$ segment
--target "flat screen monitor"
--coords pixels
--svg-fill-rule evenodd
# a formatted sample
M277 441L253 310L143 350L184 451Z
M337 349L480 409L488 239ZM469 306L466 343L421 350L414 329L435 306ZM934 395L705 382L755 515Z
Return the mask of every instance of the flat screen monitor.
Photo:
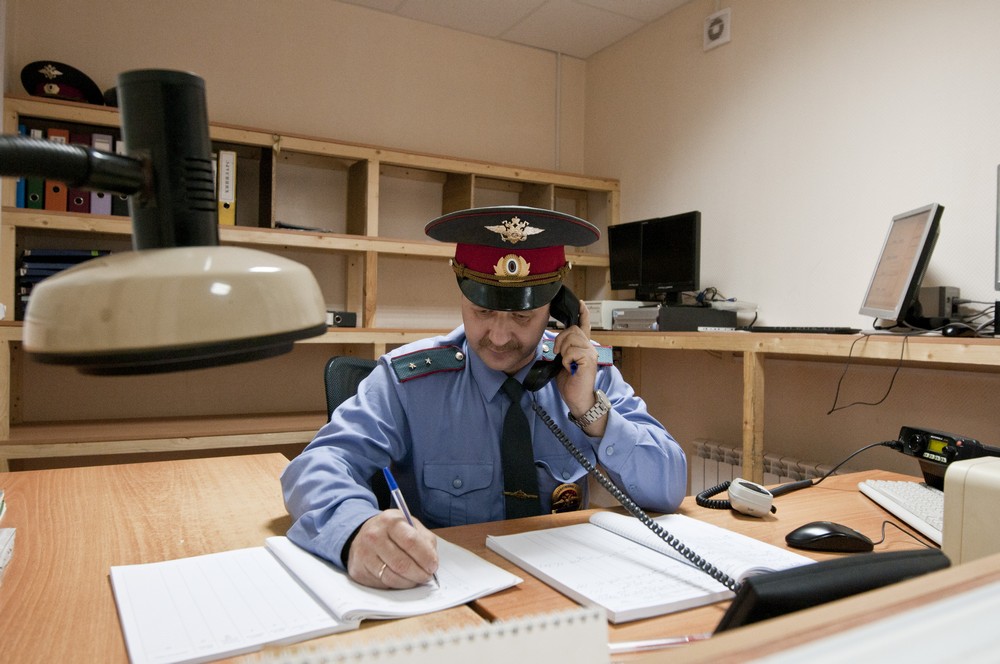
M693 211L680 214L631 222L609 227L608 232L611 288L617 290L634 289L636 299L672 303L679 302L683 291L698 291L700 281L700 212Z
M919 289L938 236L943 207L938 204L931 204L897 215L892 220L860 310L860 314L924 329L928 326L927 320L922 318L918 299Z
M615 290L635 289L639 287L641 266L642 232L642 223L627 223L610 226L608 230L610 286Z

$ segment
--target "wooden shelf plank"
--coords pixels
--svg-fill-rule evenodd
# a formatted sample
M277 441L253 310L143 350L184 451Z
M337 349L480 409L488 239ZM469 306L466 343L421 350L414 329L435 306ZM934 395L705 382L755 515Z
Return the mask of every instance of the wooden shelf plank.
M857 335L787 334L733 332L645 332L593 330L592 337L604 345L658 349L698 350L741 353L753 352L776 358L812 360L844 359L877 361L883 363L901 361L916 364L948 365L968 369L985 367L992 370L1000 367L1000 340L985 338L948 338L937 336L904 336L885 334Z
M53 422L13 425L9 439L0 443L0 459L49 457L219 449L302 443L308 442L327 419L326 414L312 412L247 416L222 416L151 419Z
M447 259L454 256L455 245L431 240L423 241L294 230L228 226L220 228L220 241L224 244L250 245L256 247L293 247L319 251L351 253L371 252L432 259ZM130 219L120 217L8 208L3 209L2 223L4 227L89 234L94 233L129 236L132 230ZM572 264L582 266L608 267L608 256L599 254L566 253Z
M726 332L650 332L593 330L591 337L603 345L633 348L680 350L697 350L738 353L755 352L769 357L818 361L830 359L839 361L848 358L889 363L903 359L904 363L915 364L948 365L966 369L984 368L991 371L1000 368L1000 340L985 338L908 337L905 341L902 337L889 335L872 335L859 340L855 335L782 334ZM402 344L445 333L443 329L417 328L331 328L322 335L297 342L327 344ZM0 326L0 341L21 341L23 327L21 322L1 321Z

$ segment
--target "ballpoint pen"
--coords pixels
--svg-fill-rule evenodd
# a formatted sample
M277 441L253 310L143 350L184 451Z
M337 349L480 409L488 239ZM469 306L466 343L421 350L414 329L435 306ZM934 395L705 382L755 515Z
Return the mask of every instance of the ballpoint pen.
M615 642L609 643L609 651L611 655L619 654L643 652L665 648L678 646L707 639L711 637L712 633L699 633L674 637L668 637L645 640L625 642Z
M402 512L408 523L412 526L414 525L412 517L401 491L398 486L389 468L384 466L383 473L388 485L391 494L398 509ZM440 588L440 583L435 572L432 576L436 585Z

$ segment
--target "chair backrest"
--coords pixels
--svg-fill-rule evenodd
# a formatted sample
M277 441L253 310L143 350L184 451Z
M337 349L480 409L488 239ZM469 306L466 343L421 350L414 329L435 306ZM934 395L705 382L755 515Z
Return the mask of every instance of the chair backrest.
M377 364L377 360L368 359L349 356L334 356L327 362L324 372L324 381L328 415L347 399L355 394L361 381L370 374Z
M328 414L332 414L339 405L352 396L356 394L360 384L374 369L377 365L377 360L367 359L348 356L334 356L327 361L324 371L324 377ZM388 486L382 472L378 471L370 478L370 486L376 497L380 510L388 509L391 505L391 498Z

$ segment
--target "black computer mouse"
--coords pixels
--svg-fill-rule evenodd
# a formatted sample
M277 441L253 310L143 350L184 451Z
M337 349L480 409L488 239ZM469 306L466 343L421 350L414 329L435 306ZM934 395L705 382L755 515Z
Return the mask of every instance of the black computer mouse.
M787 544L792 547L811 550L833 552L869 552L873 550L873 543L867 536L844 525L827 521L815 521L803 525L788 533L785 538Z
M941 328L942 335L948 337L964 337L975 336L976 330L970 325L962 323L951 323Z

